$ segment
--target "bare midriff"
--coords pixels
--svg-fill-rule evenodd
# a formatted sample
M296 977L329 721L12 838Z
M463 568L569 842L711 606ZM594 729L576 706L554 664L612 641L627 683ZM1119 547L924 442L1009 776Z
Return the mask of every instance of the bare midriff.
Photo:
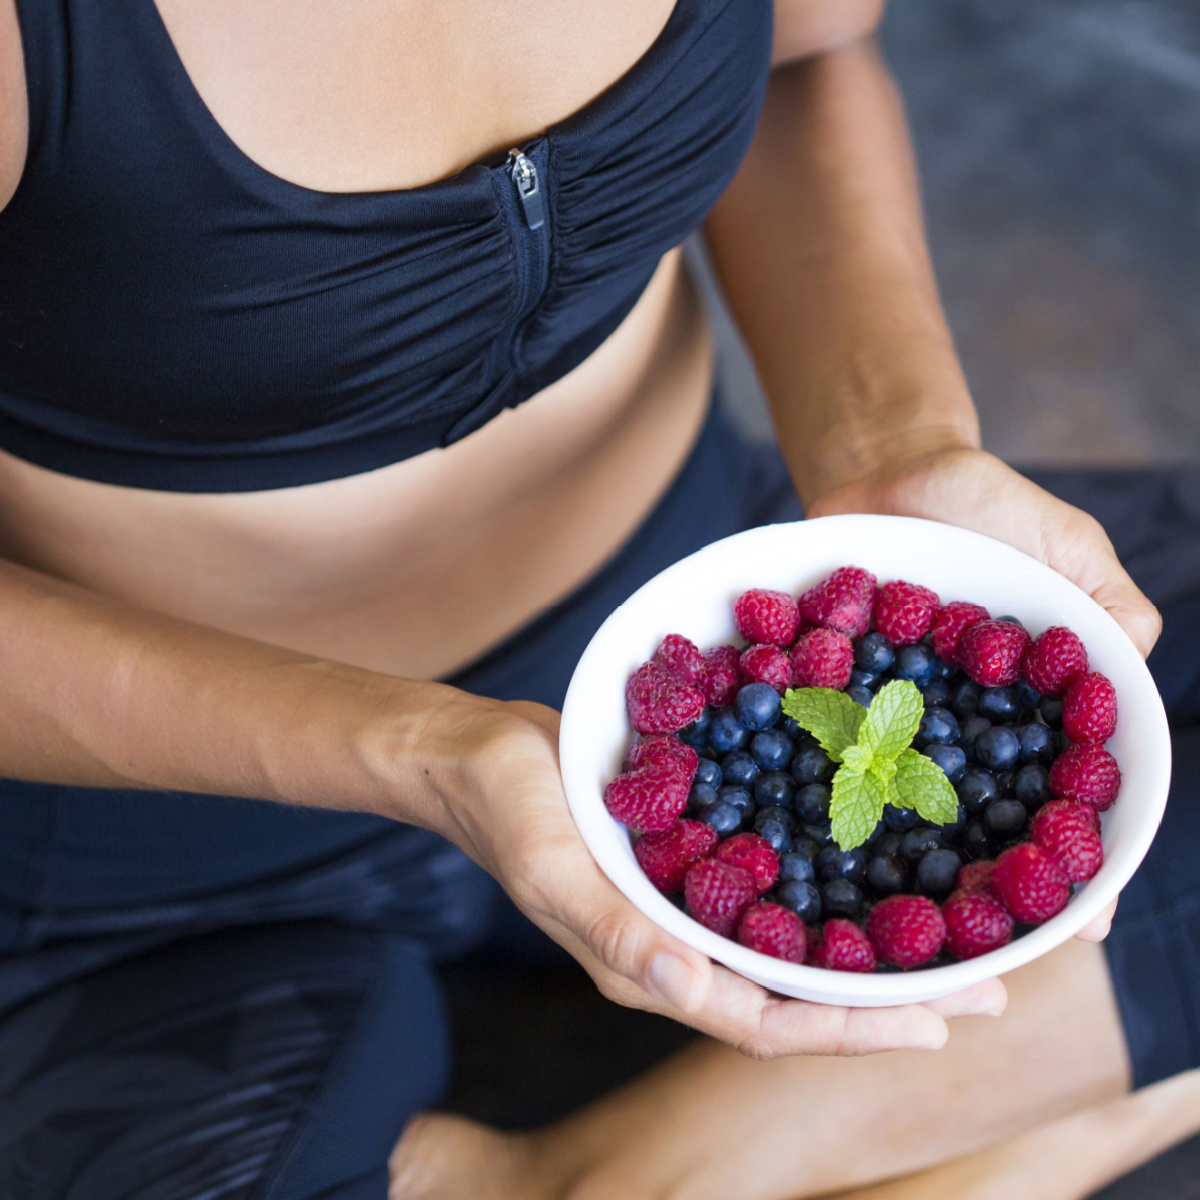
M0 452L0 555L146 608L340 661L412 677L442 677L480 655L577 587L622 546L667 488L696 438L711 392L711 350L704 316L678 250L664 257L644 294L620 327L587 361L538 395L460 442L363 475L286 489L238 494L184 494L118 487L60 475ZM634 63L669 19L673 0L629 0L616 6L591 0L519 0L525 28L496 20L494 9L478 0L459 0L445 7L368 0L349 10L304 0L216 0L206 7L161 0L158 7L197 90L236 145L267 169L299 185L333 191L381 190L427 183L553 123L585 104ZM527 86L513 82L512 58L533 35L552 67ZM0 42L17 27L12 0L0 0ZM391 113L432 112L421 124L396 124Z

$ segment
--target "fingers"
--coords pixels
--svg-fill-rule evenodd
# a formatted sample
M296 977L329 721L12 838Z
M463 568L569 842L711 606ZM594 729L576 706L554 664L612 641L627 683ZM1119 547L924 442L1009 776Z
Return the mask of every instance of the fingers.
M953 994L927 1002L927 1007L942 1017L948 1019L974 1015L1000 1016L1007 1006L1007 991L1000 979L990 979Z
M1115 900L1075 935L1077 939L1089 942L1099 942L1104 940L1110 931L1113 917L1117 907L1117 901Z

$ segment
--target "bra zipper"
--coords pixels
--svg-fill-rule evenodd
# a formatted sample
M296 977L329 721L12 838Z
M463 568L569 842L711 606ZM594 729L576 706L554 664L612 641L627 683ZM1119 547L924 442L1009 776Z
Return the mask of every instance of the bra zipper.
M510 171L510 177L516 190L526 224L531 231L541 228L545 221L545 205L537 168L533 161L524 152L514 148L509 151L508 163Z
M537 306L548 280L550 253L550 226L545 184L548 150L545 141L540 141L523 150L516 148L510 150L505 166L515 203L509 201L511 220L515 218L516 282L512 340L513 354L519 355L520 336L526 322ZM517 369L518 361L514 358L512 365Z

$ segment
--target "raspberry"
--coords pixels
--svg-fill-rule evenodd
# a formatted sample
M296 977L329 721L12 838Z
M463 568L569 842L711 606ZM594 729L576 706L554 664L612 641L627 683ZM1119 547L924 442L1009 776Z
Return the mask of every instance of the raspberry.
M1049 770L1048 781L1049 790L1055 797L1084 801L1099 811L1108 809L1117 797L1121 781L1121 773L1116 761L1110 753L1102 747L1085 742L1070 747L1055 759Z
M649 768L675 772L685 779L686 785L690 789L697 768L698 756L695 750L671 735L650 735L633 743L628 752L625 764L625 771Z
M929 589L904 581L891 581L882 585L877 591L874 604L874 621L876 630L883 634L897 646L918 642L930 628L935 610L940 602L938 596Z
M834 629L820 628L803 635L792 651L796 685L802 687L822 687L842 690L847 686L854 663L854 653L852 643L847 635Z
M875 951L863 930L849 919L835 918L825 922L820 940L811 948L808 958L810 965L827 969L865 973L873 972L876 967Z
M942 913L946 928L946 945L951 954L962 960L974 958L1007 944L1011 939L1014 923L1013 919L999 899L989 892L980 890L957 890L943 904Z
M742 833L731 837L722 843L715 856L717 860L747 869L753 875L758 895L766 893L775 883L779 870L779 857L769 843L756 833Z
M1064 698L1062 718L1063 730L1072 741L1102 744L1115 732L1117 721L1117 701L1114 686L1102 673L1091 673L1079 677L1071 683Z
M660 644L651 660L674 670L685 682L694 687L703 688L706 673L704 659L696 645L684 636L677 634L668 634Z
M935 957L945 941L946 926L938 906L927 897L904 894L896 894L882 900L872 908L867 924L867 934L879 958L890 965L906 968L921 965Z
M1010 622L988 619L970 625L963 634L958 647L958 661L974 681L984 687L1000 687L1013 685L1020 677L1022 661L1030 642L1028 633L1020 626Z
M663 832L642 835L634 847L635 856L643 871L658 890L665 893L674 893L682 890L688 869L698 860L711 856L719 842L719 836L709 825L681 818Z
M1021 843L1003 852L997 860L990 887L1017 922L1039 924L1051 918L1065 907L1070 897L1070 884L1062 868L1050 854L1034 843Z
M959 870L956 883L957 889L961 891L977 891L986 889L990 883L990 879L995 867L994 861L985 859L975 861L965 865Z
M739 663L739 651L731 645L721 645L707 651L703 657L705 666L704 695L708 704L719 707L731 704L741 684L741 677Z
M610 814L619 822L629 828L643 833L661 832L669 828L685 809L690 784L674 769L665 770L651 767L645 767L620 774L606 786L605 803Z
M1074 802L1055 801L1045 806L1036 813L1031 823L1030 840L1055 858L1070 882L1081 882L1093 878L1103 863L1103 847L1099 833L1091 826L1091 818L1083 815L1085 811L1095 812L1090 806Z
M1088 671L1088 656L1083 643L1075 633L1063 626L1052 626L1036 637L1026 654L1022 670L1030 685L1044 696L1063 697L1073 680Z
M956 664L960 638L970 625L989 618L988 610L981 606L965 602L953 602L935 609L930 631L932 644L935 651L946 663Z
M644 663L630 678L626 690L627 709L630 722L639 733L646 734L676 732L697 719L705 706L705 694L681 680L675 671L658 663Z
M735 605L735 622L740 634L751 644L773 644L779 646L790 645L795 636L800 616L797 602L786 593L761 589L751 589L739 597Z
M804 962L807 940L805 925L795 913L779 905L761 902L744 909L737 927L737 940L746 947L769 956L798 964Z
M753 875L743 868L711 859L701 859L686 872L684 891L688 912L702 925L726 937L731 937L743 911L757 900Z
M749 648L740 655L739 664L742 674L747 680L766 683L782 695L793 683L793 668L792 661L784 651L773 645L757 645Z
M876 580L874 575L858 567L841 567L805 593L799 598L799 608L802 618L814 625L836 629L851 638L856 638L866 633L870 625L875 593Z

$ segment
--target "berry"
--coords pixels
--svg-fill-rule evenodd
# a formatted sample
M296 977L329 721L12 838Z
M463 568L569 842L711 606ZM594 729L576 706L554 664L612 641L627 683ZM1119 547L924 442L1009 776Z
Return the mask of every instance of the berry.
M972 889L956 891L944 901L942 912L946 928L946 945L951 954L962 960L974 958L1006 945L1011 940L1014 922L998 898L985 890ZM977 867L984 864L970 864Z
M793 803L795 786L790 776L778 770L769 770L763 772L754 782L752 791L755 802L760 808L779 807L790 809Z
M792 761L791 770L793 778L800 787L813 783L830 783L836 770L836 765L819 746L811 745L805 747L798 752Z
M786 852L780 855L778 880L780 884L792 881L806 883L814 882L815 876L814 861L804 853Z
M769 819L759 819L762 812L771 810L760 810L755 819L754 832L763 838L777 855L789 851L791 847L791 836L786 824L777 820Z
M1078 810L1088 807L1071 802L1055 802L1038 811L1031 825L1031 841L1056 858L1070 882L1080 882L1093 878L1103 863L1103 847L1099 833L1091 827L1086 816Z
M712 854L719 843L718 835L709 825L692 820L678 820L665 831L643 835L634 846L635 856L643 871L657 889L667 894L682 890L688 869L697 861Z
M1031 829L1040 821L1045 822L1061 823L1071 821L1098 834L1101 832L1101 823L1099 814L1093 806L1085 802L1069 800L1056 800L1047 804L1044 809L1049 815L1036 814Z
M1006 620L981 620L970 626L963 635L959 645L958 657L960 664L974 681L984 687L1002 687L1015 684L1020 676L1022 660L1029 645L1029 637L1023 628Z
M838 879L844 879L855 885L860 885L864 878L866 867L866 856L861 848L843 850L834 844L820 850L815 865L817 876L823 883Z
M695 782L689 792L686 809L689 815L693 815L697 813L703 808L711 804L716 803L719 797L717 788L701 782Z
M694 815L696 820L710 826L717 835L722 838L732 835L741 828L742 814L736 807L724 801L718 800L696 810Z
M812 783L802 787L794 794L793 803L796 813L805 824L815 824L829 819L831 799L831 787L823 783Z
M607 786L605 792L605 805L611 815L626 827L644 833L660 832L669 828L685 809L689 790L686 781L677 771L646 767L618 775Z
M987 609L971 603L957 601L937 608L934 613L930 629L931 643L936 653L948 663L956 663L959 644L963 634L970 625L990 617Z
M967 857L973 859L989 857L993 851L991 840L985 828L980 820L972 820L966 825L959 843L961 849Z
M1031 685L1044 696L1063 697L1075 679L1088 672L1088 656L1083 643L1075 633L1063 626L1054 626L1047 629L1033 641L1026 654L1023 665L1023 673Z
M1021 707L1016 687L1007 687L985 688L980 696L977 708L978 714L996 723L1012 722L1017 718Z
M916 870L916 881L921 891L926 895L939 899L948 895L954 888L961 861L957 853L949 848L940 848L929 851L921 860Z
M793 748L790 740L781 730L770 730L754 734L750 744L750 756L763 771L777 771L786 766L793 755Z
M934 743L926 747L922 753L942 768L952 786L959 783L965 774L966 764L966 754L959 746L951 746Z
M714 788L720 787L723 781L723 777L720 766L711 758L698 758L695 775L695 782L705 784Z
M951 693L950 706L958 717L965 720L977 714L978 703L982 693L980 686L971 680L964 680Z
M1000 788L995 776L986 770L974 769L967 771L955 789L961 803L970 815L975 816L981 815L985 807L1000 797Z
M739 722L748 730L761 731L769 729L776 724L781 712L780 696L770 681L751 682L739 689L733 703L733 711ZM775 647L767 647L772 653L781 654ZM790 661L787 667L790 673Z
M741 683L739 650L730 645L720 645L704 653L705 676L702 688L708 704L719 707L731 704Z
M669 735L651 735L633 743L627 755L626 770L635 770L647 767L675 772L685 779L689 788L697 772L699 759L695 750Z
M1044 698L1038 707L1042 719L1051 730L1060 730L1062 725L1063 703L1062 699Z
M974 744L974 757L985 767L993 771L1002 772L1013 769L1019 761L1020 743L1016 733L1008 726L994 726L979 735Z
M787 809L780 806L768 805L757 809L754 818L754 832L760 832L759 826L766 823L773 822L781 825L789 835L795 830L796 822L794 814Z
M909 877L907 868L899 857L893 854L873 858L867 867L866 880L868 886L874 895L881 898L901 892L907 887Z
M923 642L917 642L912 644L900 646L896 653L893 675L898 679L911 681L919 688L924 688L933 680L937 667L937 658L931 646Z
M731 937L743 911L756 900L757 895L754 878L750 871L738 866L709 858L700 860L689 869L685 879L684 892L688 912L703 926L726 937Z
M925 827L912 830L905 834L900 844L899 853L902 859L911 866L915 866L926 854L935 849L941 848L945 842L939 829Z
M821 915L821 898L816 886L811 882L799 880L783 882L776 891L774 901L794 912L802 921L810 923L818 920Z
M739 812L742 825L749 825L755 814L755 804L749 791L744 788L730 785L724 785L718 791L718 801L731 805Z
M977 715L967 716L961 723L959 743L969 757L974 755L975 745L980 735L992 727L990 722L984 717Z
M748 789L753 785L760 773L760 769L750 754L742 750L737 750L726 755L721 762L721 769L725 785Z
M785 651L774 645L761 644L752 646L742 653L739 660L739 666L744 678L768 685L781 695L791 686L793 678L793 663Z
M1015 919L1025 924L1039 924L1051 918L1065 907L1070 897L1070 884L1064 871L1055 859L1038 845L1026 842L1010 848L999 856L989 886Z
M1064 698L1062 717L1063 732L1073 741L1101 744L1111 737L1117 726L1117 701L1114 687L1106 677L1098 672L1079 676L1070 686Z
M668 634L660 644L654 655L652 660L673 670L689 685L703 690L706 673L704 658L696 645L687 638L679 634Z
M886 829L903 832L913 830L920 818L915 809L908 809L888 804L884 807L883 819Z
M922 696L925 707L948 707L951 695L951 688L946 680L935 677L932 682L922 689Z
M1035 809L1046 803L1050 798L1048 783L1048 771L1038 763L1026 763L1016 773L1013 784L1013 796L1028 809Z
M861 911L863 903L863 893L857 885L845 879L836 879L827 882L821 886L822 909L827 915L854 917Z
M804 924L794 912L777 904L762 902L751 906L743 912L737 927L737 939L742 945L771 957L798 964L804 961L807 938Z
M922 749L935 743L949 746L958 740L960 733L958 722L949 710L935 706L926 709L921 719L914 742L917 747Z
M860 670L870 673L877 677L892 667L894 660L894 646L882 633L874 632L866 635L855 642L855 663Z
M808 961L812 965L826 969L864 973L874 972L877 964L876 954L866 934L853 921L842 919L833 919L825 922L821 938L811 950Z
M1084 743L1072 746L1061 754L1050 767L1048 780L1050 792L1057 798L1086 801L1100 811L1106 810L1115 800L1120 787L1121 775L1117 762L1109 752L1100 746Z
M702 692L682 681L675 671L658 663L644 663L630 678L626 690L626 702L630 722L639 733L647 734L676 732L697 719L705 707L705 698Z
M905 581L895 580L884 584L877 590L873 613L876 630L884 635L896 646L918 642L931 627L934 612L940 602L938 596L929 589Z
M852 684L845 689L845 694L858 704L865 708L869 708L875 695L867 688L862 686L856 686Z
M1043 697L1025 678L1021 678L1015 686L1019 704L1026 709L1034 709L1042 702Z
M717 861L746 869L753 876L758 895L763 895L775 884L779 869L779 857L765 839L754 833L743 833L730 838L722 843L716 853Z
M965 808L960 802L957 806L954 821L940 826L943 841L948 843L958 841L961 837L969 820Z
M847 686L853 665L853 646L845 634L833 629L820 628L804 635L797 643L792 652L795 683L800 687L823 687L841 690Z
M751 644L790 645L795 637L800 619L799 607L794 599L786 593L761 589L751 589L740 596L736 602L734 612L735 624L742 637Z
M714 711L707 705L696 720L684 728L678 735L683 742L698 750L704 749L707 745L709 728Z
M931 960L942 947L946 934L945 924L937 905L927 897L899 894L881 900L871 911L867 924L867 934L879 958L890 965L905 968L918 966Z
M994 861L985 859L968 863L961 868L957 877L957 889L967 891L982 890L988 887L995 865Z
M1023 763L1038 763L1044 766L1050 766L1057 754L1054 732L1044 725L1037 723L1031 723L1015 728L1020 744L1020 758Z
M876 576L860 568L843 566L803 594L798 601L801 616L815 625L833 628L853 639L862 636L869 629L875 594Z
M1010 838L1021 831L1026 824L1027 814L1025 806L1018 799L998 799L987 807L982 819L985 828L990 834L998 839Z
M745 745L749 738L749 731L737 718L732 709L724 708L717 711L713 716L710 724L708 736L709 745L716 753L724 753L740 748Z

